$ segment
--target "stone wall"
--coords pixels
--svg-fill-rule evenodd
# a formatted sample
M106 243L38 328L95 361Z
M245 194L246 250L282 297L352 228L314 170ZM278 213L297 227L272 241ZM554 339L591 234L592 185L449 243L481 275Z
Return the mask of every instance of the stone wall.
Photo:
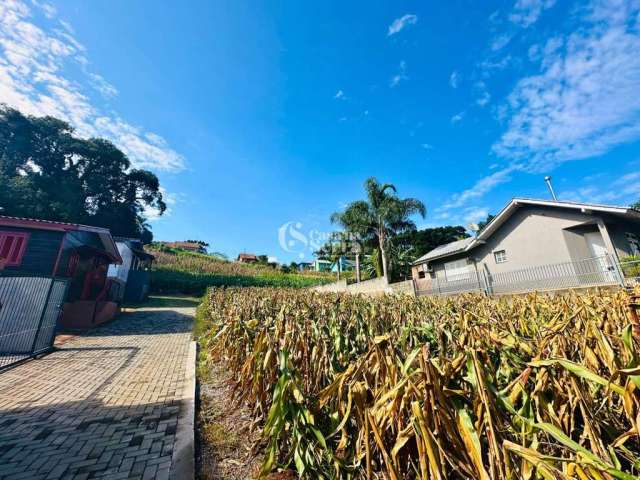
M409 280L392 284L388 284L386 277L380 277L358 283L349 284L344 280L330 284L314 287L312 289L319 292L343 292L355 294L376 295L381 295L391 293L414 294L413 281Z
M341 292L346 291L347 287L347 280L341 280L336 282L328 284L320 285L321 286L312 287L312 290L328 293L329 292Z

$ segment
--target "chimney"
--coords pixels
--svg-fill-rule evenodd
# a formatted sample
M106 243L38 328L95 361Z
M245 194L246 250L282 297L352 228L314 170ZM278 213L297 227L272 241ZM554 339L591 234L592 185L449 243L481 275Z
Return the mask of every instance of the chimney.
M550 176L545 176L544 179L547 185L553 199L553 201L557 202L558 200L554 191L551 180L552 180L552 177Z

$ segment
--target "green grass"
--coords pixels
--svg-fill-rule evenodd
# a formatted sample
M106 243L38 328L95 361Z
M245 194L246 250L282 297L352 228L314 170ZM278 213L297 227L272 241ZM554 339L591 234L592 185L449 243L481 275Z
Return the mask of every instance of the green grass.
M268 266L260 265L250 265L227 261L201 254L173 249L164 248L155 250L152 246L149 250L157 257L152 272L152 291L157 294L166 294L179 293L189 295L202 296L209 287L280 287L303 288L335 281L335 276L326 273L308 272L286 273Z

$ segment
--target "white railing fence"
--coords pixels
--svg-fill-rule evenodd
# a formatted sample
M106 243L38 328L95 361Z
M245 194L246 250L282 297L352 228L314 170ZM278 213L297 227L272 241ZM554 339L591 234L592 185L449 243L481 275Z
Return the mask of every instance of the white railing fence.
M480 269L462 277L458 275L455 279L433 278L427 286L422 282L416 290L416 295L448 295L469 292L483 292L490 295L495 294L520 293L535 291L545 291L602 286L623 285L632 279L640 280L640 261L621 264L614 262L609 255L571 262L567 262L551 264L498 273L493 273Z

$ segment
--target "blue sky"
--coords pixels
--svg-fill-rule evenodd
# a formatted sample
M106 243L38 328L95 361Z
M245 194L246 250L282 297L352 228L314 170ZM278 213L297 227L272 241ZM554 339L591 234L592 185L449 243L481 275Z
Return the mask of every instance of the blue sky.
M416 2L246 2L241 0L173 2L110 0L77 1L5 0L0 5L0 100L31 114L50 114L69 120L82 135L106 136L128 153L134 164L158 173L170 207L166 215L152 222L156 239L198 238L208 241L213 249L234 256L242 250L273 255L283 262L310 256L302 241L286 252L277 238L281 225L289 225L308 239L331 230L328 215L363 195L362 183L369 175L397 185L400 195L420 198L427 204L428 216L417 225L469 224L499 210L513 196L549 197L542 177L552 175L560 199L625 204L640 199L640 1L567 2L550 0Z

